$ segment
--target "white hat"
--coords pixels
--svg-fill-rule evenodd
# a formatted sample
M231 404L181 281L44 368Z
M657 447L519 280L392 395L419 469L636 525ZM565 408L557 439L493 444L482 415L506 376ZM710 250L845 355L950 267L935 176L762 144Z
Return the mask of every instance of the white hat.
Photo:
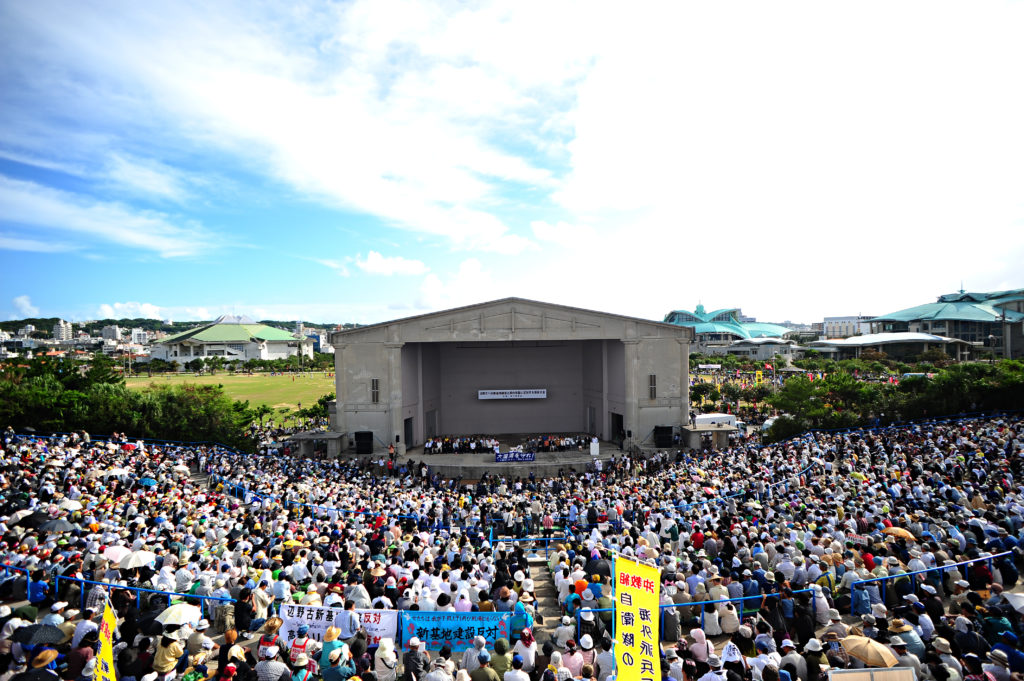
M209 628L210 624L207 619L201 619L196 626L196 631L202 631Z
M822 649L821 643L816 639L811 639L805 644L804 649L805 651L816 652L820 652Z
M51 612L55 613L67 607L68 603L63 601L59 601L51 604Z
M780 646L780 648L784 648L788 647L796 649L795 648L795 646L792 640L787 638L783 640Z
M585 650L589 650L593 648L593 641L592 637L588 634L584 634L580 639L580 645L581 649Z
M417 637L413 636L413 637L409 639L408 644L410 648L417 647L421 646L421 640Z

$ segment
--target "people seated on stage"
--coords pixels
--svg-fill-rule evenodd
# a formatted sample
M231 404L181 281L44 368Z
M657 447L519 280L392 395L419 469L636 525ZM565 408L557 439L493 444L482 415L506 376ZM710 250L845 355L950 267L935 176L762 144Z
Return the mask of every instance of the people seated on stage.
M424 454L473 454L487 452L493 452L498 445L498 440L492 437L476 435L472 436L448 436L428 438L424 445Z

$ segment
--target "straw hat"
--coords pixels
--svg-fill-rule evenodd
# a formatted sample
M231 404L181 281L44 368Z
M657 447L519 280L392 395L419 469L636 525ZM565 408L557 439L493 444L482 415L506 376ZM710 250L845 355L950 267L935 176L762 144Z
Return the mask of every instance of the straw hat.
M914 628L908 624L902 619L896 619L893 620L888 629L891 633L901 633L910 631Z
M333 626L329 626L324 635L324 642L331 642L337 639L340 634L340 628Z
M58 652L53 649L46 649L38 655L32 660L31 666L35 669L43 668L47 666L58 657Z
M270 617L265 623L264 626L265 632L269 634L274 633L280 629L283 624L283 620L279 617Z

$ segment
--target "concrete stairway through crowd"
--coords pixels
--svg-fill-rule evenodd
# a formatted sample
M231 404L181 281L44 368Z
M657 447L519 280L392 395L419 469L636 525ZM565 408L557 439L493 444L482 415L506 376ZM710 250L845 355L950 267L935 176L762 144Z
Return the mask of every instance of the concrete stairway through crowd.
M534 582L535 588L535 618L542 620L542 624L535 621L534 634L538 641L543 641L548 639L559 624L561 613L554 584L546 563L543 559L543 555L541 552L538 559L530 558L530 575Z

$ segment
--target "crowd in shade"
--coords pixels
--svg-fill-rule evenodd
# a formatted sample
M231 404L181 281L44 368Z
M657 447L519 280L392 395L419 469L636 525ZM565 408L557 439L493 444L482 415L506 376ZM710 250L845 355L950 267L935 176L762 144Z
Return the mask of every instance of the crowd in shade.
M0 462L0 546L7 573L0 587L0 680L61 679L88 681L97 674L98 623L108 601L117 617L113 654L119 681L194 681L211 678L244 681L344 681L559 681L615 678L613 563L625 557L660 567L662 677L679 681L822 681L833 668L911 667L918 678L939 681L1006 681L1023 672L1024 595L1015 594L1024 536L1023 420L1002 416L839 433L814 433L774 445L743 443L722 451L659 452L649 456L622 455L598 471L512 479L487 477L471 485L439 478L421 461L395 476L353 460L307 460L277 449L249 456L213 446L153 445L118 436L93 443L85 433L49 438L4 433ZM351 611L368 609L511 613L510 636L491 642L479 637L466 649L427 650L419 639L371 641ZM290 641L279 635L285 602L338 608L338 622L319 641L302 629ZM210 596L200 618L181 618L165 594L134 593L132 587L182 594L171 601ZM555 538L542 568L513 537L544 533ZM536 608L539 588L550 581L559 614L541 618Z

